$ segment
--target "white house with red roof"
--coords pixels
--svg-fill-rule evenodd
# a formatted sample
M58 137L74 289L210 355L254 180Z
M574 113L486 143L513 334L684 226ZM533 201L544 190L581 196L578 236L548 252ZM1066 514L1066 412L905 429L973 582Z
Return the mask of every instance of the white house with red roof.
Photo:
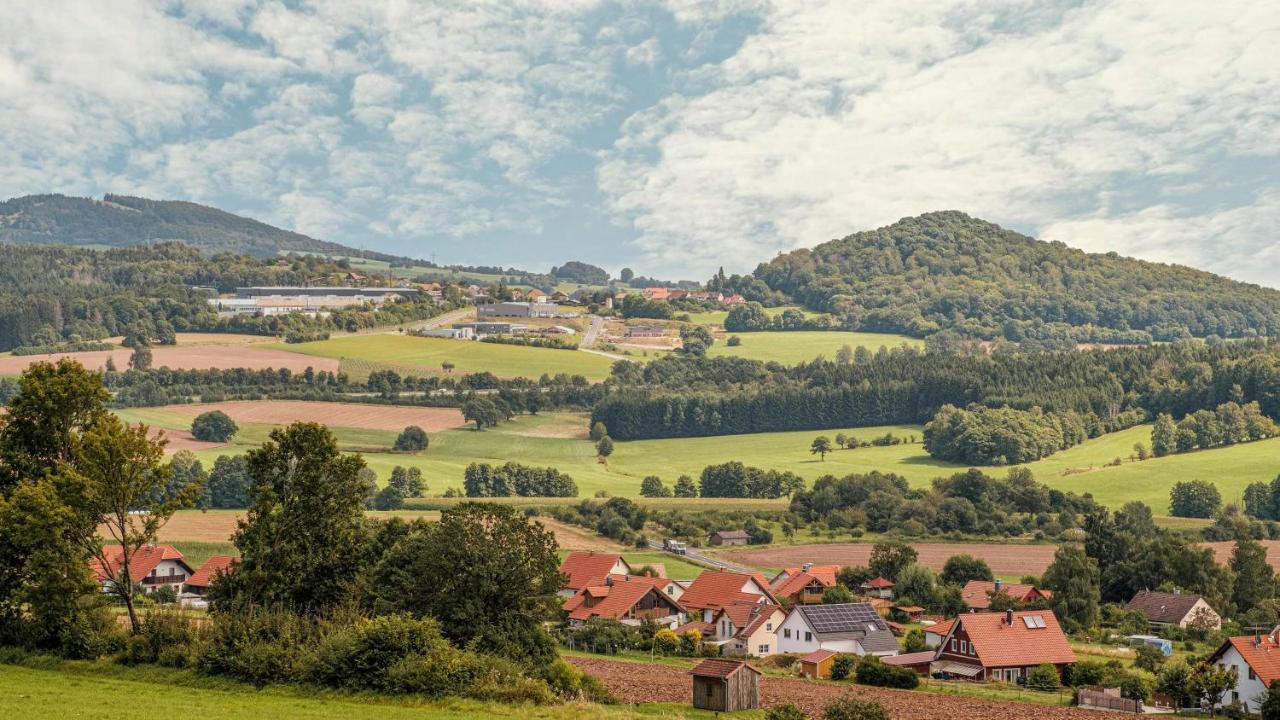
M1265 635L1248 635L1228 638L1206 661L1219 667L1235 669L1237 678L1235 685L1222 700L1225 702L1239 701L1252 713L1259 712L1261 703L1270 685L1280 677L1280 626Z
M1010 611L1003 613L977 613L961 615L955 619L930 668L932 674L940 674L949 678L980 681L991 680L1014 682L1025 678L1032 668L1045 663L1053 664L1060 673L1077 660L1053 612L1048 610Z
M568 614L568 623L571 627L583 624L593 618L616 620L628 625L639 626L644 618L650 618L660 626L673 629L679 625L685 611L681 604L664 591L664 586L671 582L665 579L644 576L608 575L600 585L583 587L563 603L562 607Z
M233 571L235 558L231 556L221 555L216 555L211 557L184 582L184 590L179 596L179 601L183 606L198 608L208 607L206 598L209 589L218 578Z
M718 611L737 603L767 603L778 604L769 587L768 581L760 574L746 574L721 569L704 571L688 586L680 599L681 604L688 610L701 613L701 622L711 623Z
M763 657L778 652L777 632L786 615L781 606L768 602L736 602L715 612L711 622L691 624L688 629L700 629L704 636L704 643L721 646L724 655Z
M143 545L130 552L129 563L130 579L136 585L141 585L145 593L151 593L163 587L170 587L177 594L194 571L183 559L183 554L170 545ZM106 565L96 558L90 561L91 569L103 592L110 592L122 571L124 560L124 547L117 545L103 547Z
M575 551L566 556L559 569L561 574L567 577L560 595L571 596L583 588L590 586L602 586L609 575L632 575L632 568L621 555L588 551Z

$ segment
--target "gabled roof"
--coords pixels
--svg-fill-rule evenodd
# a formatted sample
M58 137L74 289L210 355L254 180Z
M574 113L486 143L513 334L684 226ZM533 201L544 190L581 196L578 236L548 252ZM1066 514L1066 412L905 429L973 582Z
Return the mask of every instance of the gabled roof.
M990 608L990 598L996 591L996 583L991 581L971 580L962 588L962 596L969 608L983 610ZM1017 583L1001 583L1000 590L1016 601L1021 602L1028 602L1042 596L1049 596L1046 592L1040 590L1033 585Z
M819 649L800 658L800 662L819 663L837 655L835 651L824 649Z
M709 570L701 573L689 586L681 597L681 603L686 607L696 609L717 609L729 606L736 602L776 602L769 590L767 581L758 574L750 575L723 570ZM750 582L754 582L765 594L760 595L742 590Z
M630 566L618 554L598 553L587 551L571 552L560 565L560 572L567 576L565 587L572 590L577 590L590 585L602 585L620 560L629 570Z
M711 533L711 537L719 537L722 539L734 539L747 540L749 537L745 530L725 530Z
M1212 663L1219 659L1228 648L1234 648L1254 672L1266 687L1280 677L1280 640L1275 629L1270 634L1257 637L1251 635L1230 637L1207 659L1206 663Z
M584 621L594 617L601 617L611 619L621 619L643 598L651 593L655 593L671 607L673 614L683 612L683 607L662 590L663 580L641 576L610 575L608 579L609 584L601 586L591 586L581 590L562 605L571 619ZM597 600L593 605L587 606L586 601L587 595Z
M231 556L221 555L212 556L186 581L186 585L198 587L209 587L218 574L229 573L234 569L232 564L235 559Z
M1127 610L1142 613L1150 622L1177 624L1183 621L1197 603L1203 598L1199 595L1150 591L1145 590L1137 593L1127 604Z
M902 666L922 664L933 660L937 654L935 650L930 650L881 658L882 662L892 665Z
M842 568L839 564L821 565L817 565L811 564L807 569L803 567L791 567L785 568L775 576L774 580L775 584L784 574L790 577L803 572L817 578L826 585L831 586L837 584L837 577Z
M896 586L893 582L881 577L877 577L862 584L862 587L877 589L890 588Z
M897 642L885 621L869 603L841 603L817 605L797 605L790 613L798 615L818 640L855 640L868 652L896 652L898 648Z
M719 659L708 659L703 661L689 672L694 676L726 679L745 669L758 674L761 672L745 662Z
M130 575L132 580L137 582L148 576L162 561L170 560L180 562L188 574L193 571L183 559L182 554L175 548L169 545L144 545L136 550L130 557ZM103 547L107 562L106 568L96 559L90 560L91 569L98 581L114 580L123 561L123 548L118 545Z
M937 622L933 625L922 628L924 632L942 636L946 636L950 631L955 622L955 619L948 619Z
M818 578L806 573L801 573L791 576L773 589L773 593L779 597L791 597L799 593L812 584L816 583L824 587L830 587L830 585L824 583Z
M950 635L963 628L976 652L977 659L983 667L1029 666L1047 662L1054 664L1074 663L1076 658L1053 612L1049 610L1014 611L1012 624L1006 623L1007 613L975 613L963 615L957 618ZM1043 621L1043 627L1038 627L1037 617ZM1030 623L1023 618L1033 618Z
M781 611L781 607L771 603L747 602L736 602L719 610L712 621L718 622L718 618L723 615L728 617L735 629L734 636L745 639L749 638L777 612Z

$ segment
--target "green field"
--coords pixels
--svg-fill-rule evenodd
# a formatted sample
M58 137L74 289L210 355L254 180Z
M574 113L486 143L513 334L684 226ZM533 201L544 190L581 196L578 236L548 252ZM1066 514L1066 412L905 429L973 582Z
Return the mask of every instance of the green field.
M722 326L728 314L728 310L713 310L694 313L676 313L677 315L684 314L689 315L689 322L704 325L717 325ZM807 318L816 317L823 314L808 310L798 306L780 306L763 308L766 314L771 317L775 317L790 309L799 311Z
M560 373L584 376L591 380L603 380L608 376L612 361L608 358L584 352L433 338L381 334L339 337L317 342L296 344L275 344L264 346L286 351L343 360L343 370L348 371L347 360L356 361L350 374L355 378L380 364L386 364L408 371L416 370L423 373L438 374L442 372L441 364L447 360L455 365L455 375L486 371L501 377L527 377L536 379L544 374L554 375Z
M731 333L741 339L741 345L734 347L729 346L725 340L717 340L707 352L710 357L736 356L765 361L774 361L789 365L810 361L820 355L831 361L842 346L848 345L852 348L864 347L873 352L883 346L891 348L905 344L914 347L923 347L923 340L902 335L840 331L780 331L767 332Z
M458 700L425 701L413 698L345 694L302 687L278 686L263 688L199 675L194 672L149 666L127 667L104 663L47 661L41 669L0 664L0 717L28 720L151 720L159 715L155 704L138 700L153 697L161 704L166 693L182 716L210 720L405 720L425 718L444 720L490 720L518 718L522 720L573 720L584 717L624 720L639 718L695 719L710 718L711 714L679 706L607 706L577 704L543 707ZM727 717L760 717L751 712Z

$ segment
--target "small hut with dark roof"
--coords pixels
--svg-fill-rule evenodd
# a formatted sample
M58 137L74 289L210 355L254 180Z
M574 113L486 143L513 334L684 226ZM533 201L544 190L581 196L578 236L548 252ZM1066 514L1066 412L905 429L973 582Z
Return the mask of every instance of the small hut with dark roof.
M745 662L716 659L706 659L691 671L693 679L693 707L720 712L728 712L760 708L759 685L760 672Z

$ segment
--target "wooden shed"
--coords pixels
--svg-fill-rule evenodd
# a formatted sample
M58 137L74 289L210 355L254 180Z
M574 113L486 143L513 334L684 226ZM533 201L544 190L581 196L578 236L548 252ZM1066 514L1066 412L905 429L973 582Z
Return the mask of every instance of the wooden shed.
M759 694L760 672L744 662L718 659L706 659L692 670L693 707L720 712L728 712L760 708Z
M803 657L799 661L801 675L806 678L823 679L830 677L834 659L837 655L835 651L819 649Z

